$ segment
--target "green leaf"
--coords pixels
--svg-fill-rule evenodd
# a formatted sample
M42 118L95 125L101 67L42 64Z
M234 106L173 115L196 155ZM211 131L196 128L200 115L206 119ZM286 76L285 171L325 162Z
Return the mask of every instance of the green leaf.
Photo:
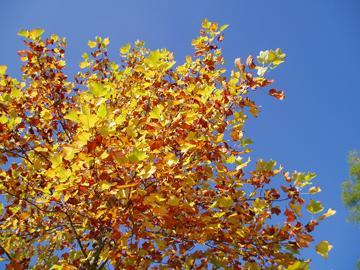
M320 201L316 201L312 199L311 198L310 203L306 208L310 213L315 214L316 214L324 210L324 208L321 203Z
M4 65L0 65L0 75L5 75L7 68L8 67Z
M333 248L332 244L331 246L328 241L324 240L325 241L321 241L317 246L316 244L316 252L322 256L322 257L326 259L327 257L328 259L328 255L329 251Z
M309 268L309 262L303 261L296 261L295 263L287 267L287 270L308 270Z
M95 96L100 97L105 96L108 92L108 91L104 84L93 82L89 85L90 94L91 93Z
M123 54L127 54L129 52L131 48L131 44L129 43L126 44L122 47L120 49L120 53Z
M27 38L28 38L29 32L30 31L26 30L23 29L21 30L17 33L19 35L17 36L21 36Z
M314 173L310 173L310 172L306 174L301 172L297 172L295 171L293 175L294 181L294 183L296 186L301 188L311 184L311 180L316 177L316 174Z
M137 149L136 149L131 153L130 153L128 157L129 161L134 162L139 162L144 160L149 156L146 153Z
M23 29L18 32L18 35L29 39L34 40L39 39L44 32L44 30L39 28L34 28L36 29L29 30L25 30Z
M222 25L219 30L221 31L219 32L221 32L228 28L230 26L227 24L223 25Z

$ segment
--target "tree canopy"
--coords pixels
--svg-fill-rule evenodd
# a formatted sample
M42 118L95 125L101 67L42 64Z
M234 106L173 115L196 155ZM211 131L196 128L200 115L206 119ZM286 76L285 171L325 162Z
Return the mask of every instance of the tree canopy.
M354 152L349 153L350 175L350 179L343 183L343 201L346 206L350 209L350 215L349 219L356 223L360 223L360 158L358 152Z
M284 99L284 92L269 87L274 82L266 75L284 61L286 55L279 49L261 51L258 57L249 56L244 63L240 58L235 60L235 70L226 72L220 44L224 38L223 31L228 27L204 20L199 37L191 41L196 53L192 56L187 56L183 64L176 64L172 53L165 49L150 50L140 41L120 47L120 61L116 63L109 58L107 50L109 39L97 37L88 43L91 52L82 54L81 69L72 80L64 73L66 67L65 56L66 40L55 35L42 39L43 29L20 30L26 48L18 53L23 62L21 80L14 79L6 73L6 66L0 66L0 193L3 198L0 211L0 259L6 261L7 269L104 269L109 265L115 269L289 269L308 269L309 259L300 257L299 252L313 241L312 232L321 220L336 213L330 209L324 212L322 204L312 196L321 190L312 184L315 173L287 172L273 160L250 162L252 140L245 136L244 129L247 119L255 120L259 113L259 108L252 97L263 90L278 100ZM332 246L325 240L318 243L316 251L326 258Z

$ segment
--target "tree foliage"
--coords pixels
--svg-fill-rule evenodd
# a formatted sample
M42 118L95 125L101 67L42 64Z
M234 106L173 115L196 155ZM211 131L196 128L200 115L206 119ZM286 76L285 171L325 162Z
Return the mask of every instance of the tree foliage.
M343 182L343 191L342 195L344 204L350 209L350 220L356 223L360 223L360 158L358 152L352 152L349 154L350 174L350 180Z
M116 269L210 269L308 269L309 260L301 259L297 253L314 241L311 234L319 221L335 213L331 209L321 214L325 208L311 196L321 190L312 184L314 173L286 172L273 161L258 160L255 164L250 163L251 139L244 137L244 126L249 116L258 117L259 109L252 96L265 88L272 97L282 100L285 92L267 88L274 82L265 75L284 61L285 55L280 49L262 51L256 60L250 55L244 64L240 59L235 59L235 69L227 74L219 45L224 38L223 31L226 27L204 20L199 38L192 41L195 52L194 56L187 56L185 62L175 66L173 54L165 49L151 51L140 41L123 46L120 50L121 61L117 64L109 59L107 49L110 39L97 37L88 43L92 52L83 54L83 60L80 64L81 71L71 81L64 72L66 65L64 58L66 40L55 35L42 40L43 30L39 29L21 31L26 49L18 52L23 62L21 81L7 75L5 66L0 66L0 147L2 168L0 172L0 193L5 198L0 214L0 258L6 261L7 269L103 269L109 264ZM332 245L323 240L315 250L325 258Z

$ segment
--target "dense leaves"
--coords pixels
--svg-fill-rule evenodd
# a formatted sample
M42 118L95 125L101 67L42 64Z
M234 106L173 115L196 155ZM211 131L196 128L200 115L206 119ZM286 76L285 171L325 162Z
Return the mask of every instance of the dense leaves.
M351 178L343 183L343 194L342 192L344 204L349 208L351 213L350 216L350 220L356 223L360 223L360 160L359 153L355 152L351 152L349 156L350 170L350 174Z
M88 43L91 53L84 53L79 72L72 82L64 72L66 40L54 35L42 40L43 30L23 30L19 34L25 38L26 49L19 52L23 65L21 82L6 74L6 67L0 66L0 159L3 165L0 174L0 192L6 199L0 213L0 257L7 262L7 269L101 269L110 264L116 269L218 269L308 269L309 260L300 259L298 253L313 241L312 232L322 219L335 213L332 209L322 215L317 216L325 208L311 196L321 189L312 185L313 173L286 172L272 160L250 163L251 140L245 137L244 126L249 116L258 116L259 108L252 98L259 91L264 91L281 100L285 97L283 91L268 88L274 81L264 76L284 61L285 55L280 49L263 51L257 58L249 56L244 64L239 57L235 62L235 69L227 75L219 43L225 38L222 32L227 27L205 20L198 38L192 41L196 55L186 57L185 63L175 66L173 54L165 49L149 51L140 40L131 45L127 44L120 49L121 62L117 64L109 59L107 51L109 40L98 37ZM325 258L331 246L323 240L315 249Z

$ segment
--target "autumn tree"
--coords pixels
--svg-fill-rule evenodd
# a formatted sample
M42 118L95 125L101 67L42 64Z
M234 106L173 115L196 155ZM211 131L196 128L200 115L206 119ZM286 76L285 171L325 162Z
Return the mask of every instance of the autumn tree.
M6 66L0 66L0 149L1 153L0 190L3 205L0 214L0 256L8 269L104 269L108 266L115 269L308 269L309 260L297 254L314 240L311 234L320 221L335 212L331 209L321 214L325 207L311 197L321 189L312 185L313 173L286 172L272 160L250 163L251 140L243 135L247 118L256 119L260 110L253 98L260 90L282 101L284 93L269 87L273 82L266 74L284 61L285 55L280 49L262 51L256 59L249 55L245 63L239 59L235 59L235 70L226 73L220 44L224 38L223 31L227 27L205 20L198 38L191 42L195 50L194 56L187 56L184 63L175 65L173 54L165 49L151 51L140 41L121 47L119 64L110 60L107 51L109 39L100 37L88 42L91 52L83 54L83 60L80 64L81 71L71 81L64 72L66 65L64 58L66 40L55 35L42 39L43 30L37 29L20 31L26 48L18 53L23 62L21 80L14 79L6 73ZM327 241L321 241L315 249L325 258L331 247Z

